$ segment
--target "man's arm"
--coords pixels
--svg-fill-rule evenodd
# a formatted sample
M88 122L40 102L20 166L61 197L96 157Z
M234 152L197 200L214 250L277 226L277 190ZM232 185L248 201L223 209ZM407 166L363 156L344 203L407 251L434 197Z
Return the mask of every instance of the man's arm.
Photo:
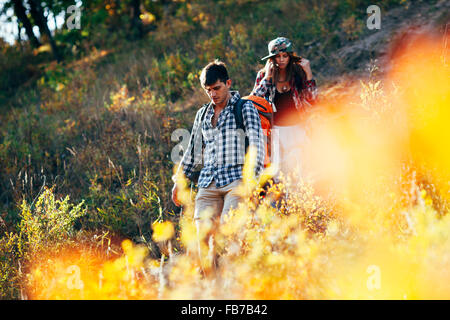
M190 140L187 148L184 153L176 172L172 177L173 182L176 183L178 175L183 173L187 178L192 180L195 164L201 163L202 151L202 137L200 125L202 111L207 107L203 107L198 110L196 115L191 133ZM201 132L198 132L198 136L196 136L198 129Z
M245 130L248 137L249 146L254 146L257 150L255 170L255 175L258 176L262 171L264 165L265 151L265 138L262 131L261 122L257 109L254 106L252 102L248 101L243 105L242 111L243 115L243 120L246 130Z

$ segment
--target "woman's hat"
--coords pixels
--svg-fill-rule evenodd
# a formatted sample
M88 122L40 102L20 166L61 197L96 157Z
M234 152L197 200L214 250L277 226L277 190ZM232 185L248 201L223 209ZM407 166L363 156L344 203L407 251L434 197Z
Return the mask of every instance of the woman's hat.
M293 52L292 44L290 40L284 37L279 37L269 42L268 46L268 50L269 54L260 60L264 60L275 56L279 53L282 52Z

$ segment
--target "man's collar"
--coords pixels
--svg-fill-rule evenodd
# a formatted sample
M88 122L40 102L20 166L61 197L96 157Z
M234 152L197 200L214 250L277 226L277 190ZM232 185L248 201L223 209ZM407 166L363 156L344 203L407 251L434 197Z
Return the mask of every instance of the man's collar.
M228 102L227 107L230 106L234 105L240 98L240 95L238 91L230 91L231 95L231 96Z

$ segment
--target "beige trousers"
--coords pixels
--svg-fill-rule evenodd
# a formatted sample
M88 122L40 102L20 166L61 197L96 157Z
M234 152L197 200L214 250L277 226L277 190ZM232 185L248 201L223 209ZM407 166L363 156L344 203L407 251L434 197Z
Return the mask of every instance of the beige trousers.
M237 191L237 188L241 182L241 180L235 180L235 181L225 186L218 188L213 180L207 188L199 188L195 201L194 219L197 231L198 243L198 252L203 272L206 276L211 270L216 270L218 257L216 253L214 235L215 231L215 227L218 223L216 218L220 213L220 224L224 223L224 219L230 210L237 207L241 197ZM207 226L208 232L207 230L206 240L208 244L208 251L206 257L204 254L207 252L202 252L200 233L203 226Z
M241 181L242 180L237 180L225 186L217 188L214 179L207 188L199 188L198 192L195 199L195 203L194 218L196 221L216 218L220 213L220 222L223 223L225 217L230 209L237 207L241 197L236 190Z

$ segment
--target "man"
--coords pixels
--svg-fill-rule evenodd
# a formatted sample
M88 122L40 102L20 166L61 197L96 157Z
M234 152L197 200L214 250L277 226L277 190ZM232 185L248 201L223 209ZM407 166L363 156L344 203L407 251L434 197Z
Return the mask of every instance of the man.
M192 133L199 132L204 143L204 148L195 143L196 139L192 138L173 179L174 183L178 174L184 173L189 180L195 180L194 168L197 161L203 155L203 164L198 181L198 191L195 201L194 217L198 229L200 223L206 220L217 218L219 214L221 223L230 209L236 208L241 199L236 189L242 180L242 172L245 154L243 145L245 140L239 135L233 110L240 98L238 91L230 91L231 84L225 64L217 60L208 64L202 71L200 78L201 85L211 101L197 112ZM265 153L264 138L258 113L252 102L248 101L242 106L242 116L249 147L254 146L257 150L256 157L255 176L262 172ZM172 200L178 207L180 204L177 197L177 188L176 182L172 192ZM203 214L212 208L213 215L208 217Z

